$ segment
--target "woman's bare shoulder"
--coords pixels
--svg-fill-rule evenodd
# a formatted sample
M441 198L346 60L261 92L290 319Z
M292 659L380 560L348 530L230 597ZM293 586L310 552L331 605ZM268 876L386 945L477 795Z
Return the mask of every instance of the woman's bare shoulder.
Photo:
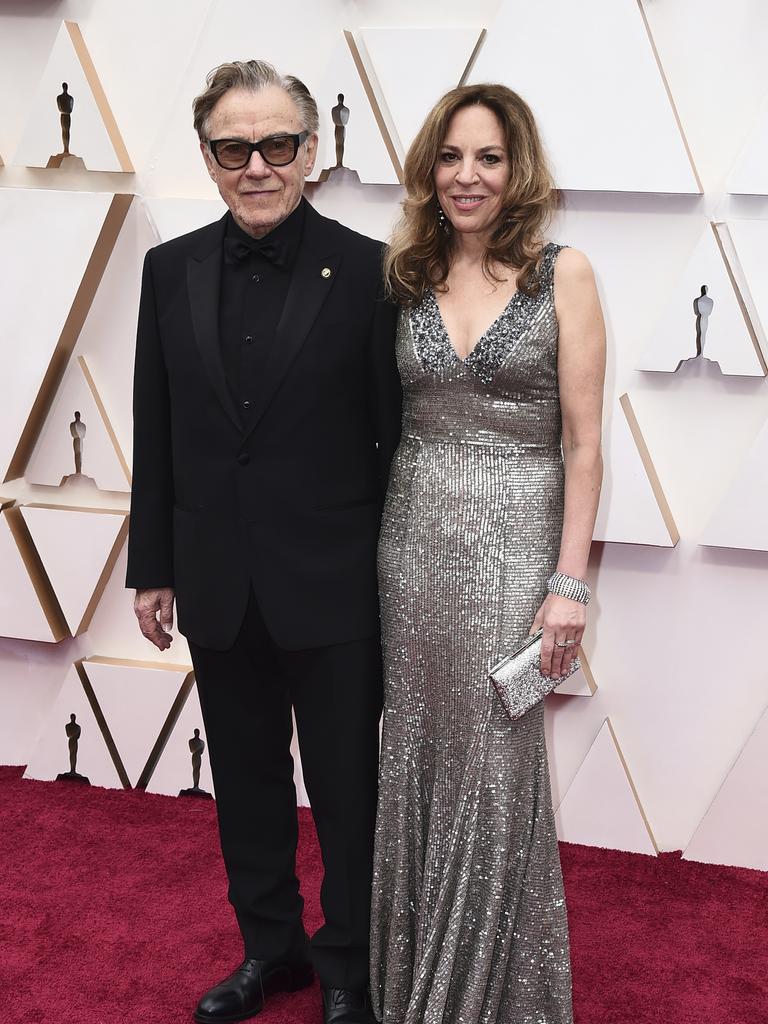
M585 253L568 245L560 249L555 262L555 283L562 283L567 285L571 283L583 283L594 279L594 272L591 264Z

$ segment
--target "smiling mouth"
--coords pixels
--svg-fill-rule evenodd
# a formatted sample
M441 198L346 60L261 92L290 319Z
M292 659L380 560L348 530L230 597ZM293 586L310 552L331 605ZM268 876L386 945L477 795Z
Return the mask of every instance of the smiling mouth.
M449 196L456 205L462 208L472 208L480 204L487 197L483 195L453 195Z

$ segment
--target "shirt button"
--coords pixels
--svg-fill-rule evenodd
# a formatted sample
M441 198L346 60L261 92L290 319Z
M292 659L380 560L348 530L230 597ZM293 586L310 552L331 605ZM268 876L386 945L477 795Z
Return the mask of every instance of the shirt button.
M251 280L256 283L259 283L261 279L259 274L253 274Z
M252 403L248 400L244 400L242 403L243 408L247 410L248 409L250 408L251 404Z
M244 343L246 344L250 344L254 341L252 336L246 336L244 339Z
M250 462L250 455L247 453L240 453L237 458L238 463L242 466L247 466Z

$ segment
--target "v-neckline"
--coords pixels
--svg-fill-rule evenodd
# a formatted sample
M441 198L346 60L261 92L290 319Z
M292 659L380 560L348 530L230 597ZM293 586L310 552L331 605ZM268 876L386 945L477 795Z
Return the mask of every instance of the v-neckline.
M462 357L456 349L452 340L435 294L434 289L430 287L429 292L436 309L443 335L450 350L456 360L463 365L467 365L471 360L486 337L507 312L513 303L521 293L519 287L514 291L505 305L499 313L484 330L466 356Z

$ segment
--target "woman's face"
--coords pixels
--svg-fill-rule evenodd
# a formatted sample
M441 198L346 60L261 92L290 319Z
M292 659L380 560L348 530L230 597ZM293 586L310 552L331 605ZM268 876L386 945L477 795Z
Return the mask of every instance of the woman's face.
M439 203L456 232L488 234L493 230L502 208L502 197L510 177L511 170L502 126L494 112L481 104L460 108L451 118L445 138L439 151L433 174Z

